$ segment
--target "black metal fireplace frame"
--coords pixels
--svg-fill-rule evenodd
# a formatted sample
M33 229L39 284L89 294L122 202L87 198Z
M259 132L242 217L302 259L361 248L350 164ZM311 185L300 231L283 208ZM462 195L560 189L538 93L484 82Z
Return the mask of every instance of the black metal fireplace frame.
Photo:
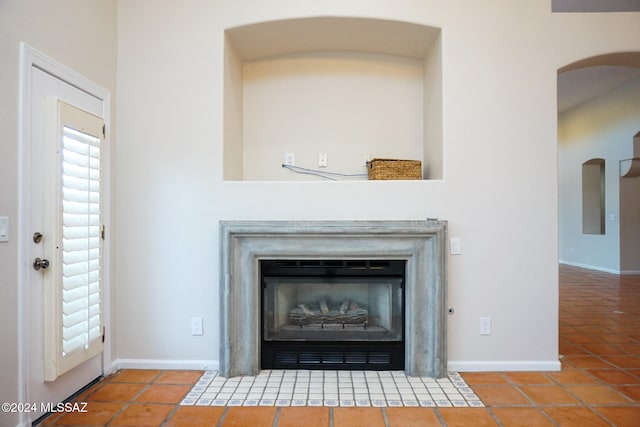
M396 341L278 341L266 340L264 336L264 315L260 315L261 344L260 359L261 369L306 369L329 370L405 370L405 294L406 260L350 259L346 260L326 259L262 259L259 263L259 270L261 286L260 306L262 311L264 307L266 279L274 277L284 278L293 277L340 279L341 278L387 278L400 281L403 312L401 318L401 339Z

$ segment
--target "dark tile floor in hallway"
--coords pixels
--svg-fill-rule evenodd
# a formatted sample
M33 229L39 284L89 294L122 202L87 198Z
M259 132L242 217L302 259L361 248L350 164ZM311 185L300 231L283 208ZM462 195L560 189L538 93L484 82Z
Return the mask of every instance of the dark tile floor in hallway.
M640 427L640 276L621 276L564 266L560 266L560 334L561 372L512 372L462 373L465 380L487 407L481 408L431 408L263 407L219 407L181 406L180 402L203 373L190 371L123 370L106 378L78 397L77 401L88 402L86 413L67 413L55 414L44 421L46 426L190 426L342 427L413 426L481 427L486 426L545 426L568 427L607 426Z

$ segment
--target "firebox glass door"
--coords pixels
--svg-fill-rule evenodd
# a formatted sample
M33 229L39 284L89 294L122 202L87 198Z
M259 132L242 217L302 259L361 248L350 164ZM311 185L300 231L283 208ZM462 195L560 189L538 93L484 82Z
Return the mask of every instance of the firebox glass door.
M263 312L263 339L267 341L401 341L403 312L402 279L398 278L373 277L365 278L313 278L269 277L264 279Z

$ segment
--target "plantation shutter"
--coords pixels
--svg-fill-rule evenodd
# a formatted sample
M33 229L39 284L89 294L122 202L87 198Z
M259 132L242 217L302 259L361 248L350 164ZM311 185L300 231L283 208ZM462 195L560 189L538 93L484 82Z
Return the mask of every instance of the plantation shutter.
M60 210L58 214L57 298L58 306L57 312L56 377L102 352L103 343L102 316L102 196L101 145L103 134L103 120L65 103L58 101L58 109L60 139L59 144L59 190Z

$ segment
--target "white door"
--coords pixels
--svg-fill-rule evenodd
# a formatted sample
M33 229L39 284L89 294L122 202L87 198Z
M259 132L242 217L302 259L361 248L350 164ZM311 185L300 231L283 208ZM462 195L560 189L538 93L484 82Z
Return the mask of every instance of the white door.
M66 136L61 134L61 106L70 105L74 109L99 118L103 111L103 101L74 87L32 65L30 70L31 78L30 113L31 117L30 136L30 152L24 153L30 158L26 162L28 169L28 219L26 223L28 231L34 235L26 244L29 248L31 268L27 279L28 341L25 348L28 359L27 402L38 403L30 415L32 422L47 412L39 403L59 403L102 375L103 369L101 336L99 345L90 348L89 337L74 338L83 340L80 351L74 351L73 356L83 352L88 358L70 369L68 358L70 351L63 348L63 343L74 339L65 327L72 327L79 318L88 319L92 315L89 311L89 297L77 302L75 306L84 306L85 310L74 317L69 318L69 300L76 298L63 293L65 271L69 270L63 258L65 242L63 229L67 229L65 222L66 196L63 151L68 151L62 144ZM78 138L90 138L94 131L80 133ZM97 327L102 332L101 321L98 325L92 324L94 339Z

